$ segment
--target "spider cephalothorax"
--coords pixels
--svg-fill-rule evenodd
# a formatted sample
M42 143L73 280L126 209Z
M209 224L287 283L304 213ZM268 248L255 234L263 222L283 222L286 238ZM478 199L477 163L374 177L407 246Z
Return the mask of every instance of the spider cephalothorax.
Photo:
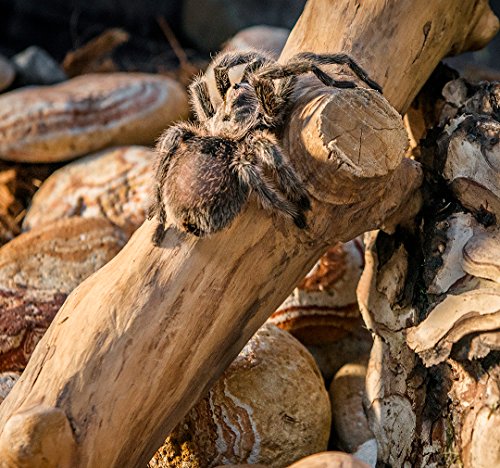
M323 64L347 64L369 87L382 91L350 57L343 54L323 55L304 53L296 55L285 65L279 64L261 52L251 51L243 53L228 53L218 56L214 62L214 74L217 89L223 102L215 108L209 96L207 83L203 77L196 78L189 89L196 120L192 123L179 123L166 130L159 140L157 147L158 156L154 197L147 217L158 216L158 226L154 238L156 244L162 241L167 218L180 229L198 236L210 235L227 227L241 211L251 192L255 193L262 206L292 219L299 228L306 228L305 212L310 208L309 198L278 142L277 137L289 112L297 75L312 72L324 83L331 86L350 88L355 86L355 82L334 80L317 66ZM246 64L240 83L230 85L229 68Z

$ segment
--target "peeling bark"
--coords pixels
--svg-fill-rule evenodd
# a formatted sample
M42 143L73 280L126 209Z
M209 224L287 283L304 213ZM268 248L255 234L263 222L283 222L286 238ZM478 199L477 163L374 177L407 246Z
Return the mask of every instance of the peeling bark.
M464 466L472 468L497 466L500 459L500 410L500 277L499 272L500 244L499 218L496 204L500 167L497 160L500 153L498 101L499 85L484 83L476 87L460 79L446 84L443 93L445 104L441 106L441 126L429 132L422 146L422 159L425 171L424 207L413 222L398 226L392 236L375 232L365 236L366 264L358 289L358 297L365 322L376 336L367 371L365 402L371 428L378 442L380 460L394 467Z

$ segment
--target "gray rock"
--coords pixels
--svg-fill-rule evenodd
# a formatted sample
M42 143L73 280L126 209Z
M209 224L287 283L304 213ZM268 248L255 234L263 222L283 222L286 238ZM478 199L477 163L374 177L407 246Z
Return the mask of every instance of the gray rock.
M19 378L21 374L20 372L0 372L0 404L5 399Z
M261 25L246 28L239 32L225 44L224 49L226 51L234 50L235 51L243 50L251 48L265 51L271 54L274 58L278 58L284 47L291 31L285 28Z
M48 85L58 83L66 80L67 76L57 62L44 50L36 46L32 46L12 57L17 73L17 83L20 85Z
M0 91L1 91L9 87L12 83L15 77L15 70L13 66L9 60L2 55L0 55Z
M182 27L189 39L199 48L206 51L215 51L219 49L222 43L242 29L255 25L264 25L277 26L292 29L303 10L306 0L185 0L182 13Z
M68 51L79 47L109 28L119 27L131 34L131 45L127 46L127 59L132 51L141 57L150 58L153 52L156 55L168 51L168 45L159 28L156 18L160 16L165 18L179 36L180 32L176 27L180 22L181 0L61 0L0 0L0 29L2 40L0 48L4 55L11 56L34 44L43 48L58 60L62 60ZM150 48L162 45L162 49L158 52ZM137 70L146 70L143 68L132 67Z

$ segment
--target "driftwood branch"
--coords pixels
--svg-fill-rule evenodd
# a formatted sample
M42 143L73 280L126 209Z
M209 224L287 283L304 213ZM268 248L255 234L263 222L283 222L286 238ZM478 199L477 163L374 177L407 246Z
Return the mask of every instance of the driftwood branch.
M482 45L495 33L496 21L485 1L438 0L370 1L365 2L310 0L283 52L282 60L299 51L350 53L385 88L387 101L375 91L327 89L312 79L304 80L282 142L313 198L313 210L308 216L310 228L304 232L258 208L253 202L228 230L202 241L169 228L162 247L154 247L150 241L156 223L146 221L116 258L78 287L67 300L34 353L22 377L0 408L0 459L4 466L113 466L118 467L145 464L163 440L195 402L212 385L262 323L294 287L328 245L382 225L387 218L396 219L401 207L411 206L422 175L417 164L402 158L408 141L398 112L404 111L439 60L446 55ZM54 447L53 437L62 441Z

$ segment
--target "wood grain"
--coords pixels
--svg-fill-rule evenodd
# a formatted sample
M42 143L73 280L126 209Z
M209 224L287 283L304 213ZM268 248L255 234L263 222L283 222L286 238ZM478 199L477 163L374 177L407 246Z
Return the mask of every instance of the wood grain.
M284 57L300 50L352 53L356 44L364 51L362 63L386 87L388 102L375 91L329 89L304 80L282 142L313 198L313 211L308 215L309 229L299 232L294 226L257 208L254 200L229 229L201 241L170 228L160 248L150 242L156 222L146 221L116 258L78 287L70 296L34 353L24 374L0 408L0 460L11 460L22 456L17 441L41 448L21 466L35 466L41 451L45 450L46 466L68 466L68 459L80 467L102 466L115 467L145 465L163 439L216 380L269 315L279 305L332 242L348 240L383 223L387 217L413 216L408 207L422 178L418 164L402 159L408 142L398 111L404 110L439 59L446 54L485 42L484 29L476 30L476 26L493 17L485 1L463 3L457 0L387 2L382 0L364 2L311 0L285 47ZM55 432L75 442L55 453L48 442ZM439 34L424 34L423 25L447 19L447 27L439 29ZM63 412L70 423L63 427L58 417ZM46 430L33 431L43 423ZM346 20L331 22L345 14Z

